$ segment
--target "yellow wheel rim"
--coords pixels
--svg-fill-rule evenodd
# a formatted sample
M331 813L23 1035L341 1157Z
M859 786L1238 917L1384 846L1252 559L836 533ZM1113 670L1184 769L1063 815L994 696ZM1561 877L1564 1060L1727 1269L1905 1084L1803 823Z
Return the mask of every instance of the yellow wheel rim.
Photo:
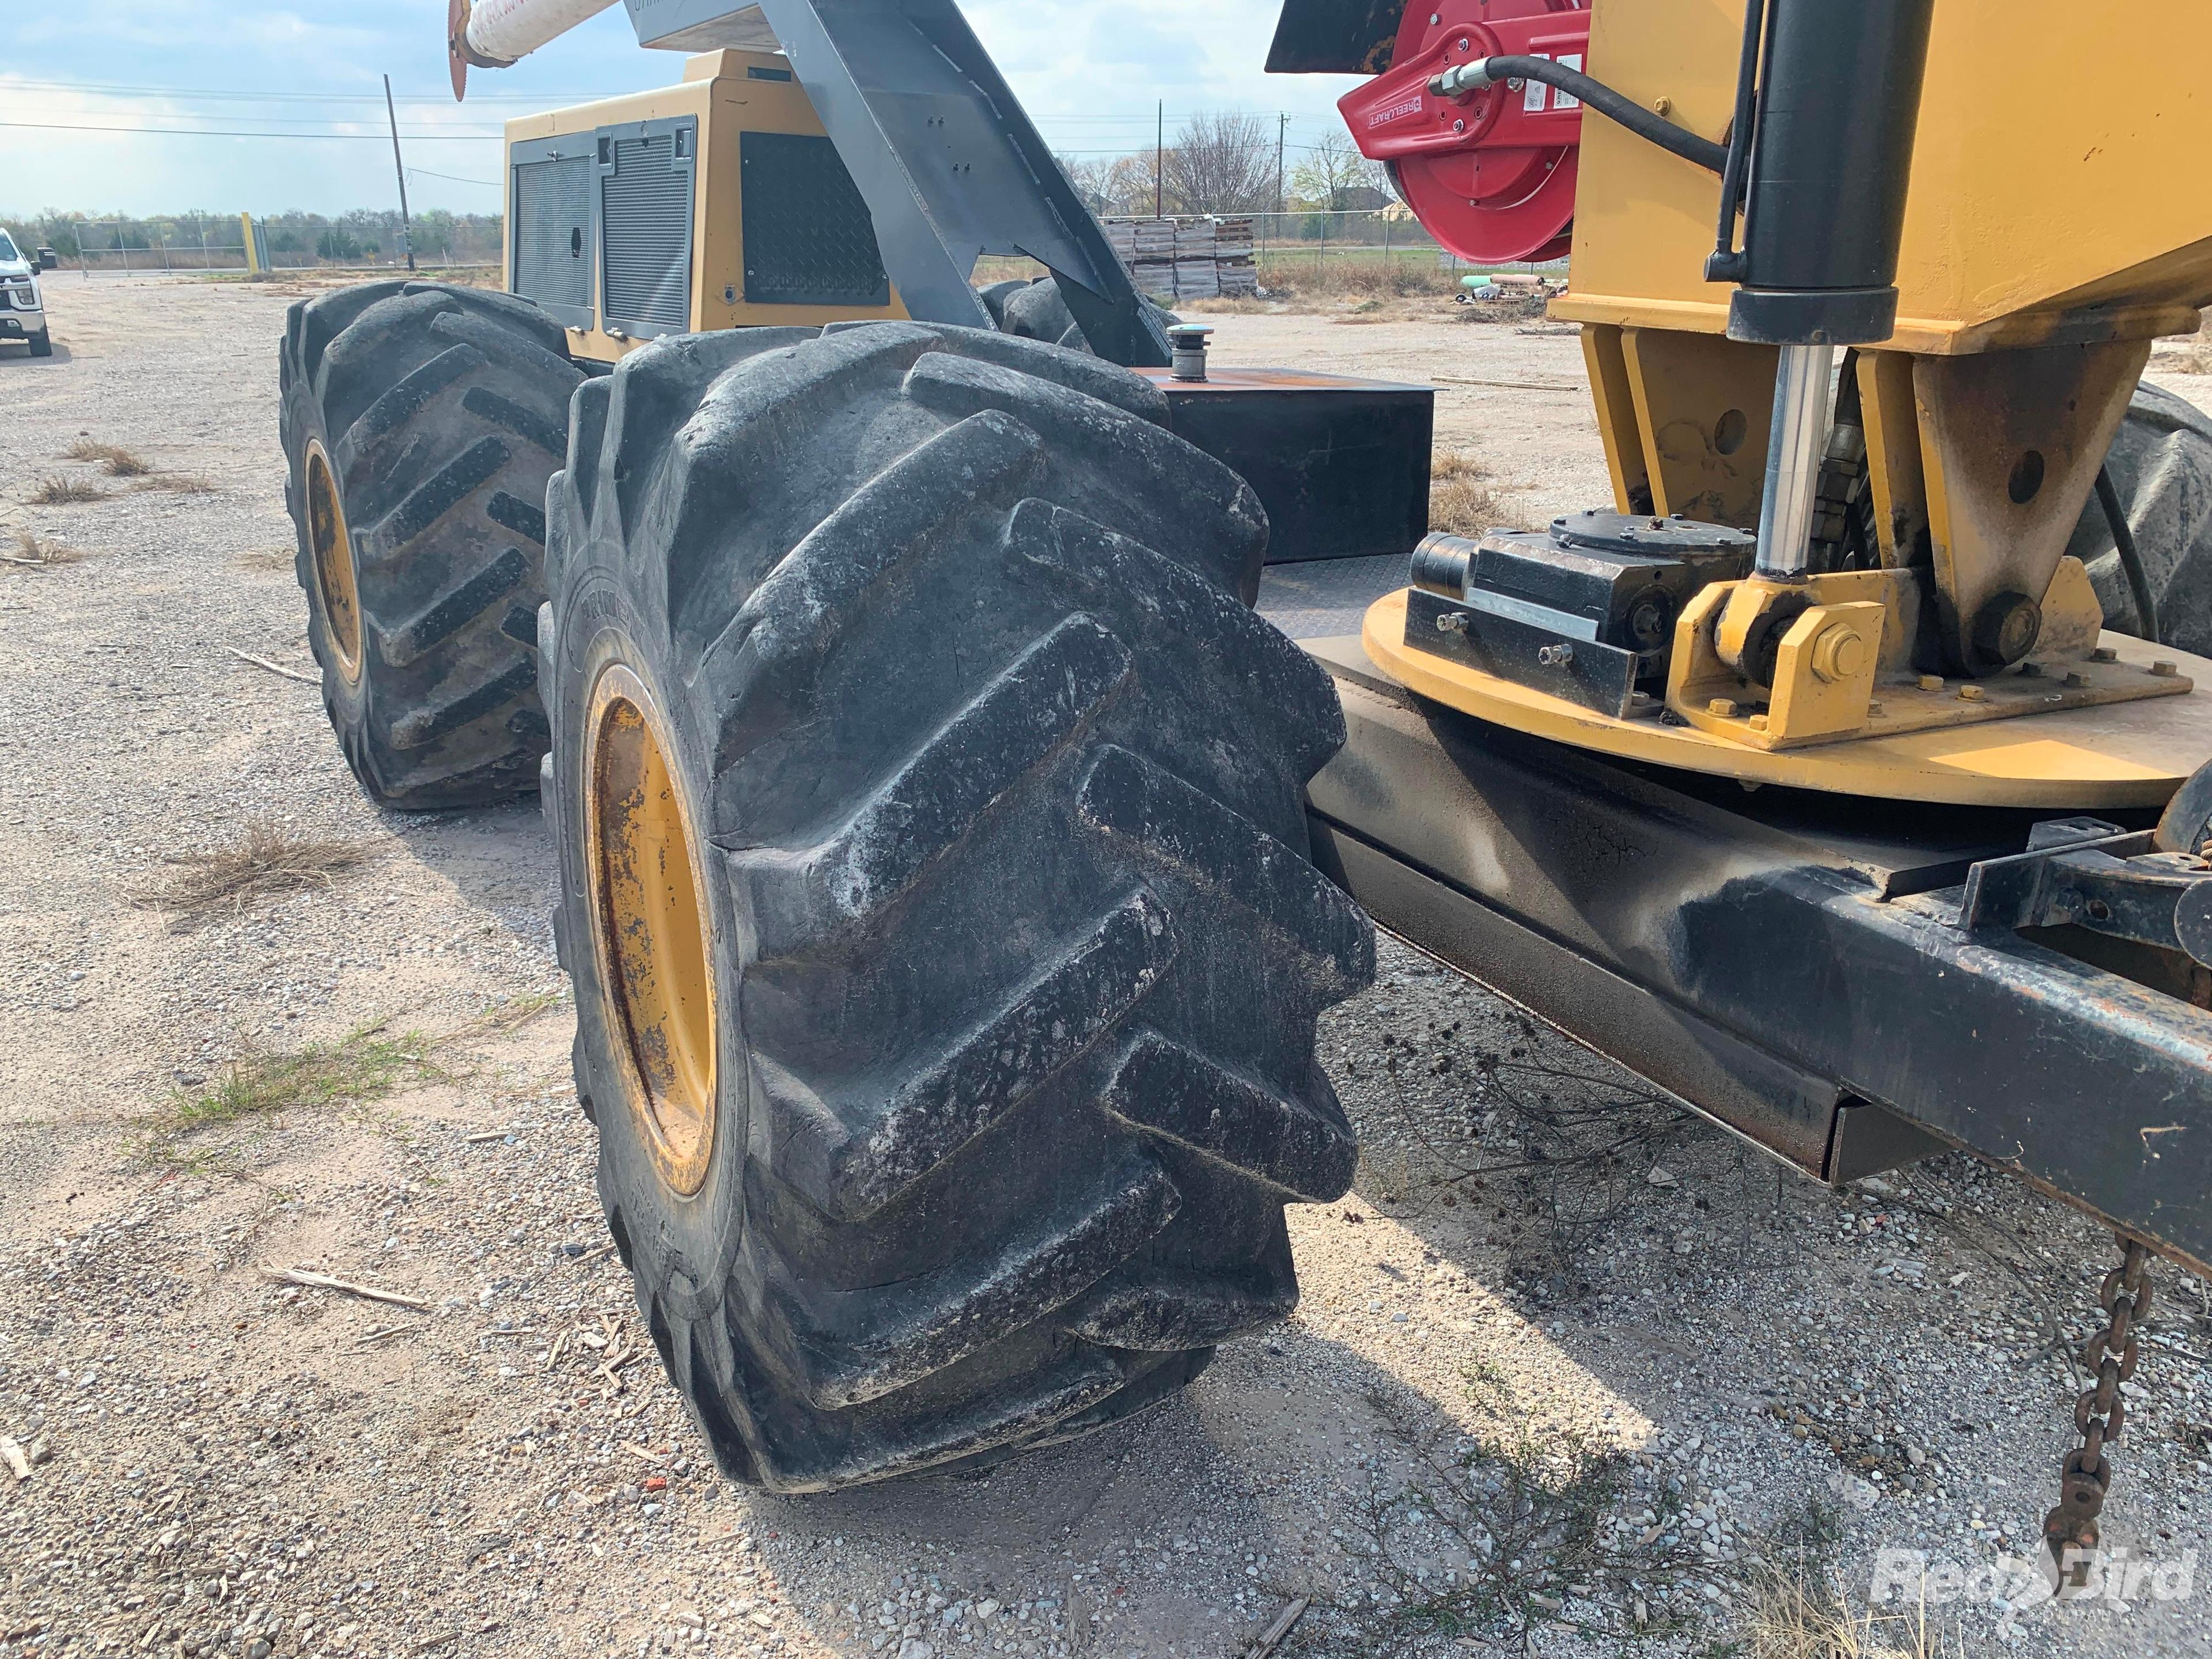
M342 502L321 441L310 439L305 460L305 493L310 542L321 610L331 648L343 678L350 683L359 679L362 659L362 624L353 552Z
M681 1196L696 1194L705 1182L714 1146L716 1116L715 1006L698 846L667 758L666 724L646 687L631 670L617 665L604 670L594 686L586 718L584 767L589 885L596 953L611 1034L623 1059L629 1101L664 1182Z

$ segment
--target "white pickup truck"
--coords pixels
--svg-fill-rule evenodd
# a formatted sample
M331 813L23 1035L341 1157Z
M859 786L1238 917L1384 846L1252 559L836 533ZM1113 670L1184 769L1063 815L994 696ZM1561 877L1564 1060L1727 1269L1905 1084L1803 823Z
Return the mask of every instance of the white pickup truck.
M52 356L52 347L36 268L31 258L17 247L5 231L0 229L0 341L20 339L27 342L33 357Z

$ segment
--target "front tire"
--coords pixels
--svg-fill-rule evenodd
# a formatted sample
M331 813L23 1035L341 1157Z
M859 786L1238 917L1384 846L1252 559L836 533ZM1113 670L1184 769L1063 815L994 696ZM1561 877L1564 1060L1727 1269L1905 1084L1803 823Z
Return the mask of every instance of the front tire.
M51 337L50 329L42 329L37 334L28 337L29 354L34 358L51 358L54 349Z
M1165 430L1162 395L1138 377L1066 351L977 331L887 323L828 331L757 331L657 341L578 393L568 466L552 489L544 667L554 742L546 772L563 878L556 935L578 994L578 1091L599 1127L600 1195L660 1355L730 1475L783 1491L823 1491L1060 1440L1158 1401L1199 1373L1218 1342L1285 1315L1297 1297L1283 1205L1341 1195L1357 1152L1313 1048L1316 1015L1372 976L1372 930L1309 861L1302 787L1345 735L1330 680L1237 599L1259 570L1265 518L1242 481Z
M404 810L428 810L491 804L534 788L547 735L537 690L535 620L541 599L545 485L565 453L568 396L584 375L565 356L563 331L526 300L429 283L388 282L352 288L290 307L281 359L281 432L289 468L288 504L296 527L298 577L309 602L309 642L321 668L325 705L350 769L375 800Z

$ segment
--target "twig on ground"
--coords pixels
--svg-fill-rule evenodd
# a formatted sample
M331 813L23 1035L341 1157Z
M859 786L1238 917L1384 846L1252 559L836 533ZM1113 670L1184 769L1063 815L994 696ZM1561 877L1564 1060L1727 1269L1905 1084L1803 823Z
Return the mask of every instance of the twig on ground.
M297 1267L280 1268L264 1262L260 1270L266 1278L304 1287L331 1290L372 1301L404 1307L418 1311L429 1311L432 1303L418 1297Z
M1310 1597L1300 1596L1291 1602L1254 1644L1245 1650L1244 1659L1267 1659L1296 1625L1310 1604Z
M227 645L224 648L230 654L242 660L287 678L304 684L317 684L320 682L314 677L299 672L258 656Z

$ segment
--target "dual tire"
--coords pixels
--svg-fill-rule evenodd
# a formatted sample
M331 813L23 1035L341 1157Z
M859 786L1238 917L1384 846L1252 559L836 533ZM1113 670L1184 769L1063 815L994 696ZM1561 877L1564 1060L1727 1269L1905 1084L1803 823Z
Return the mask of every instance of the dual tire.
M1357 1150L1313 1050L1316 1013L1371 976L1370 924L1308 861L1303 787L1345 735L1327 675L1252 612L1267 525L1245 484L1166 430L1164 398L1143 379L1050 343L908 324L676 337L589 380L562 356L561 331L522 301L436 284L391 283L295 306L282 354L283 426L311 638L345 757L374 799L406 809L477 805L539 787L562 868L556 941L576 988L578 1093L599 1130L599 1191L653 1341L727 1472L776 1490L815 1491L1003 1456L1127 1416L1196 1376L1218 1342L1282 1316L1297 1298L1283 1206L1345 1191Z

